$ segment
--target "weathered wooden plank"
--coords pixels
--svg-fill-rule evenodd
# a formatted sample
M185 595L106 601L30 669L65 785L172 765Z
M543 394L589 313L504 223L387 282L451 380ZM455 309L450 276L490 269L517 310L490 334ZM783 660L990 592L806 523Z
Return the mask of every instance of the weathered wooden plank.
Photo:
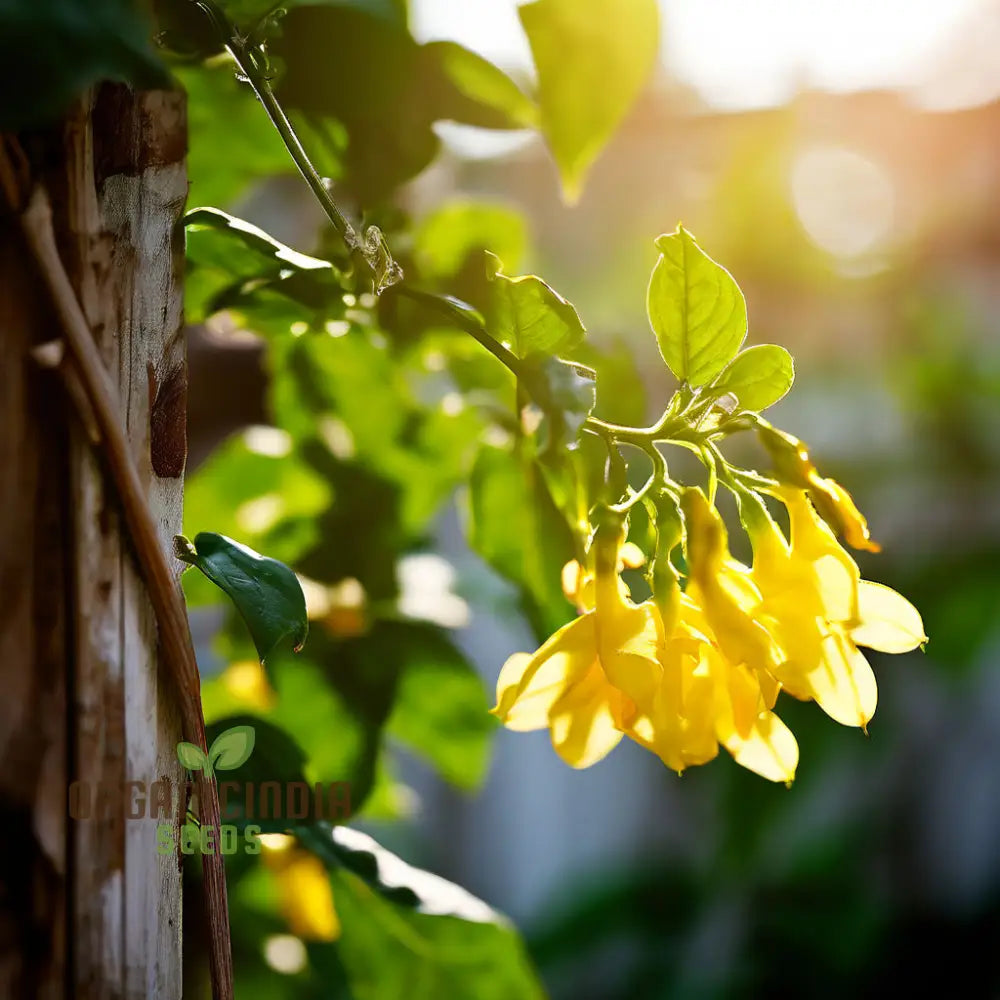
M51 329L52 318L13 221L0 218L0 674L0 835L6 848L0 856L0 996L53 1000L64 995L66 968L66 615L69 567L68 553L65 415L59 394L53 395L52 376L39 371L29 357L33 345Z
M166 552L174 535L180 531L184 458L185 372L180 283L183 251L180 223L188 186L184 167L185 129L183 96L171 93L138 93L110 84L99 89L89 113L89 140L72 148L88 162L78 174L89 173L94 206L75 201L81 257L80 289L85 311L117 386L121 419ZM158 667L156 623L104 481L89 449L74 451L79 476L77 530L87 547L78 547L78 657L73 682L77 700L79 763L92 751L93 779L151 782L165 776L176 782L182 777L174 749L180 737L179 711ZM181 994L180 871L176 857L156 854L156 819L124 820L120 811L113 819L92 821L76 844L75 929L79 935L75 955L78 996L173 997ZM81 869L95 855L102 861L85 876ZM88 573L97 573L99 585L88 590ZM90 907L99 908L98 919L86 922Z
M181 730L175 694L159 665L156 622L119 513L118 500L82 423L64 401L57 375L38 371L30 353L41 342L59 338L60 329L10 217L0 219L0 404L1 516L0 521L0 680L5 694L0 703L0 819L18 847L0 859L0 996L178 999L181 994L181 874L177 856L156 853L156 817L127 818L121 797L104 793L166 777L179 784L181 773L174 750ZM51 135L31 137L33 167L50 191L60 254L117 393L119 416L165 552L181 527L186 371L181 325L182 212L186 195L184 103L179 93L133 93L123 86L103 86L79 105ZM67 821L67 790L74 780L89 793L90 816ZM18 927L16 904L24 913L34 907L38 926Z

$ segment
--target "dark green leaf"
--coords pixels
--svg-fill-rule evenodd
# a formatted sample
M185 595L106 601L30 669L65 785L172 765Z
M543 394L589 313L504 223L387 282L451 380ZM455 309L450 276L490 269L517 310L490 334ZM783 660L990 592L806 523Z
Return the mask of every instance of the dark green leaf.
M562 565L576 554L566 522L554 505L540 471L534 462L507 449L484 445L473 468L469 486L469 537L471 546L503 576L517 585L521 593L523 610L538 636L547 637L569 619L572 610L560 587Z
M542 128L557 164L567 200L576 201L590 167L639 94L655 63L659 39L659 21L657 0L537 0L517 8L527 34L538 73Z
M464 789L475 789L484 778L488 761L490 735L495 728L482 682L476 672L442 632L424 627L411 627L405 640L402 669L386 730L431 763L446 780Z
M264 556L222 535L202 531L195 537L193 545L182 536L178 536L176 550L177 557L199 569L231 598L248 626L260 659L264 661L280 643L290 640L296 650L302 647L308 633L308 622L302 589L295 574L285 564Z
M553 354L568 351L583 341L585 330L574 307L539 278L533 275L510 277L502 273L502 263L495 255L487 253L488 274L492 279L493 296L487 324L490 334L505 344L520 358L533 353Z
M358 831L319 824L297 831L302 843L330 865L337 908L344 929L336 947L357 1000L387 1000L405 995L418 1000L475 997L479 1000L542 1000L545 995L515 931L504 917L457 885L431 873L414 868Z
M732 276L701 249L689 232L680 226L675 233L658 237L656 242L660 255L652 273L647 295L647 311L662 357L677 379L693 386L701 386L711 381L736 354L747 333L747 315L744 297Z
M476 124L482 127L505 128L533 128L538 122L538 108L504 72L482 57L457 43L449 41L437 41L425 44L421 50L428 76L432 79L439 73L442 82L440 96L435 107L437 117Z
M774 404L788 392L794 379L794 365L792 357L785 348L775 345L757 345L742 352L725 368L712 386L712 393L717 394L731 393L736 397L738 409L759 412Z
M106 79L126 83L142 88L168 87L170 78L152 50L153 29L137 4L124 0L49 0L33 3L7 1L0 4L0 92L5 95L0 105L0 131L14 131L49 123L59 116L83 90Z

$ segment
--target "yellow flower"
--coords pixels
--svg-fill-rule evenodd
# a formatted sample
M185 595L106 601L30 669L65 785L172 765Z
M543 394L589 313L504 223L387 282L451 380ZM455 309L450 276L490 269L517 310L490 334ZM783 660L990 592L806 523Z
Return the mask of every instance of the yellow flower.
M260 837L264 848L263 858L276 880L279 905L292 933L305 940L332 941L339 939L341 927L334 903L329 874L320 860L314 855L296 846L290 836L279 834L265 834Z
M857 549L877 552L881 550L880 545L871 539L867 523L848 492L832 478L821 476L813 463L803 442L791 435L762 423L757 429L759 437L771 455L777 472L782 481L806 490L821 515L833 529L844 537L848 544Z
M686 489L682 498L687 533L686 547L689 570L687 596L701 609L722 653L734 666L744 666L759 673L769 709L777 698L778 687L773 678L774 668L782 660L782 653L773 636L753 615L760 602L760 594L753 582L748 569L729 555L726 528L718 512L698 489Z
M802 490L786 488L778 492L790 515L790 546L763 506L750 501L743 504L743 512L754 549L753 579L762 597L755 615L778 640L785 656L773 673L793 696L816 701L830 717L845 725L865 727L877 708L877 686L873 671L858 646L862 645L888 652L905 652L925 641L922 622L916 609L902 596L882 585L860 580L859 570Z
M548 728L554 748L566 763L578 768L587 767L606 756L622 739L623 718L632 713L635 700L650 702L663 673L656 657L657 632L655 611L651 604L635 605L626 597L618 573L623 538L620 524L609 524L598 527L593 548L595 563L592 594L593 607L552 635L534 654L516 653L505 662L497 682L497 703L492 711L510 730L527 731ZM589 602L583 583L579 585L579 601Z
M739 764L772 781L792 781L798 761L798 746L792 733L769 708L757 673L744 664L734 665L722 652L704 612L686 593L680 600L680 618L673 635L661 643L659 654L664 679L644 712L638 705L634 718L627 718L629 736L658 755L669 767L680 772L687 766L705 763L715 757L721 742ZM764 683L769 692L777 687Z

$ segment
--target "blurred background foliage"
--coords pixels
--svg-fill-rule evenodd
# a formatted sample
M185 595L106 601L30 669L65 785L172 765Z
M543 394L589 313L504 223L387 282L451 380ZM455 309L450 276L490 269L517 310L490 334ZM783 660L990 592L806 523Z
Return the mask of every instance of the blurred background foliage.
M751 343L780 342L796 356L797 386L773 417L808 440L819 463L853 491L885 551L858 562L919 606L931 641L926 654L878 662L881 705L867 739L790 700L782 710L803 751L794 789L771 786L724 759L677 777L629 746L585 773L570 772L555 759L545 737L499 733L486 711L499 664L572 615L558 582L573 541L534 461L538 439L519 422L512 377L470 338L391 290L376 301L310 198L262 110L189 3L161 0L157 13L171 71L189 93L191 205L227 212L192 214L188 231L191 399L186 531L217 530L292 565L304 580L313 631L304 652L257 664L249 637L207 582L186 574L210 721L254 720L266 775L352 782L352 830L311 829L229 863L238 996L397 998L571 997L580 1000L955 993L992 997L1000 988L992 947L1000 934L1000 615L1000 299L1000 83L992 55L1000 30L996 3L836 5L662 2L662 49L652 3L542 0L518 18L511 2L335 0L321 5L230 3L230 16L267 34L274 87L341 202L383 229L408 278L486 309L485 248L499 255L508 274L536 271L577 305L589 336L573 357L599 370L598 415L635 424L657 416L672 389L643 314L654 236L682 221L738 279L749 301ZM367 830L405 858L466 886L518 921L526 948L503 918L367 845L354 828ZM131 76L150 59L125 20L116 59L94 73ZM45 68L47 113L80 82ZM191 948L189 996L204 995L205 971ZM197 940L198 906L190 907L187 941Z

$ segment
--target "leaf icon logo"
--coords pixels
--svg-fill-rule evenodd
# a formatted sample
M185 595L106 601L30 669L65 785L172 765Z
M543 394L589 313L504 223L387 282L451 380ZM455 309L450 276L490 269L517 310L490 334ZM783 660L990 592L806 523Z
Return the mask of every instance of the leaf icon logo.
M232 770L238 768L249 759L255 744L255 731L252 725L239 725L223 731L213 742L206 755L196 744L182 741L177 746L177 756L182 766L191 771L201 771L209 778L213 778L215 770Z

